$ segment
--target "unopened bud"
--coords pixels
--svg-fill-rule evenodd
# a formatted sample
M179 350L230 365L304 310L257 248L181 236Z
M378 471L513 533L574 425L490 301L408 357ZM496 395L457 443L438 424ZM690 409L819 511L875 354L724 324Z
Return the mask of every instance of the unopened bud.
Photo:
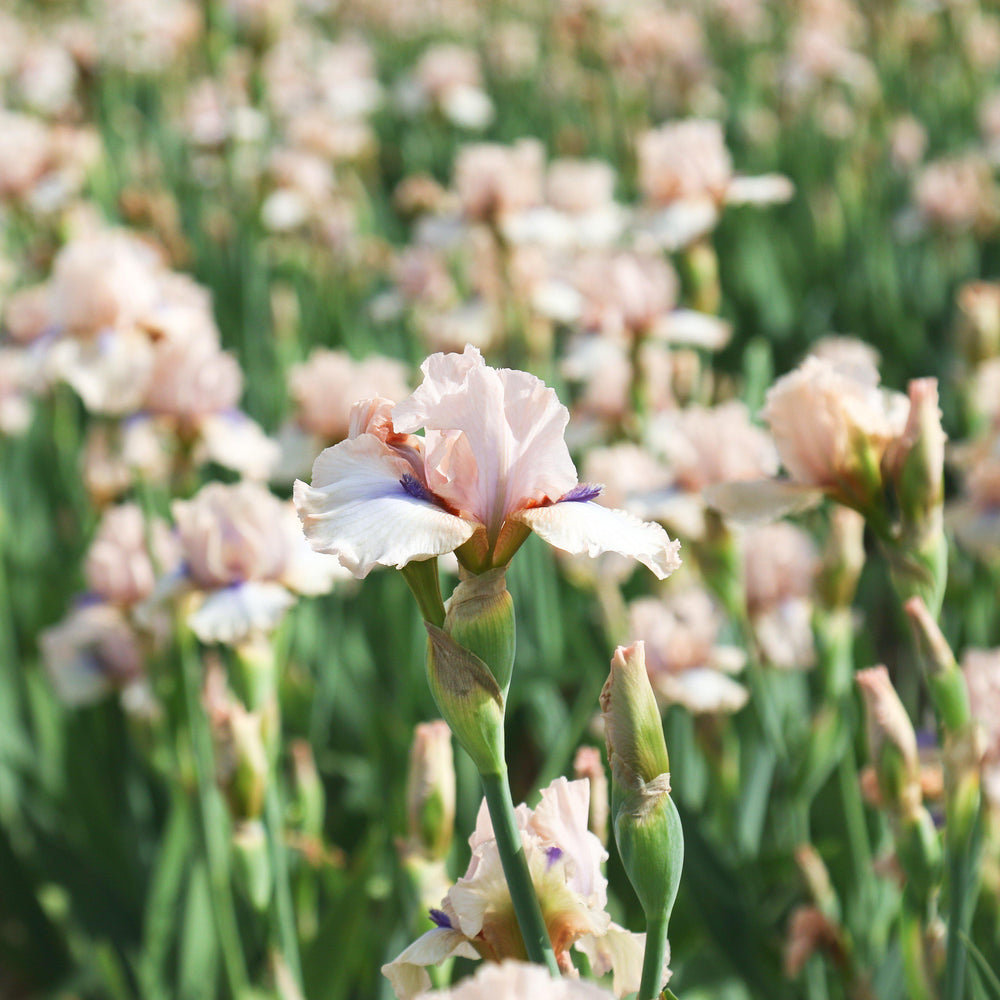
M447 632L425 621L429 639L427 655L427 670L429 686L439 710L460 744L470 756L481 774L500 774L504 768L504 742L503 725L505 706L504 695L492 673L482 659L456 642Z
M444 630L459 645L468 650L486 664L506 698L514 663L516 633L513 601L505 583L505 569L501 568L466 576L458 585L447 603Z
M951 732L959 732L968 728L972 720L967 687L950 646L924 601L917 596L906 601L905 610L910 620L918 654L937 713L945 729Z
M850 508L838 505L832 509L829 533L823 556L822 565L816 586L826 608L849 608L853 601L858 581L865 562L864 533L864 517Z
M618 647L611 662L611 671L599 697L604 721L608 756L614 783L625 788L637 787L669 772L669 761L659 709L649 679L645 664L644 642L639 641L628 647Z
M903 433L888 445L884 459L886 478L894 484L905 531L907 526L922 526L939 511L943 502L943 473L946 436L942 427L938 396L937 379L923 378L909 382L909 414Z
M305 740L294 740L290 745L292 764L292 808L302 833L309 837L318 838L322 836L325 812L325 792L322 781L318 773L311 745Z
M645 666L643 642L627 647L618 647L611 664L611 671L600 697L611 769L615 836L624 868L640 900L648 921L666 926L676 898L683 862L683 833L679 816L670 794L669 762L659 712Z
M959 340L968 364L975 366L1000 354L1000 284L989 282L972 282L962 286L958 293L959 323Z
M248 820L237 825L233 831L232 842L235 880L253 907L260 913L266 910L270 900L272 882L265 827L259 820Z
M418 724L411 749L407 784L408 848L428 859L443 859L447 854L452 840L455 811L455 777L450 730L447 723L441 720Z
M920 809L922 801L918 751L915 733L908 715L893 686L885 666L879 666L857 672L856 678L865 700L869 742L881 797L886 806L900 816L908 817Z
M226 799L231 815L238 820L254 819L262 814L269 773L269 765L263 733L264 717L259 713L249 712L226 688L221 666L215 665L208 671L203 697L210 721L216 757L216 780Z

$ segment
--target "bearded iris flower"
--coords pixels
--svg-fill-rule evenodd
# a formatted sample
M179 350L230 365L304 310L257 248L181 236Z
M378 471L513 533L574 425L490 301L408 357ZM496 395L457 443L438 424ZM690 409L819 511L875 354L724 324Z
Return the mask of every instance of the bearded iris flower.
M354 405L349 438L320 454L313 467L312 486L297 480L293 495L306 534L315 550L334 554L359 579L377 565L397 567L454 551L464 568L475 573L506 566L531 531L567 552L594 556L610 550L639 560L661 580L679 566L678 547L660 526L594 502L601 487L580 483L563 436L570 415L551 388L529 373L486 366L478 349L468 345L462 354L434 354L423 363L424 382L402 403L373 398Z

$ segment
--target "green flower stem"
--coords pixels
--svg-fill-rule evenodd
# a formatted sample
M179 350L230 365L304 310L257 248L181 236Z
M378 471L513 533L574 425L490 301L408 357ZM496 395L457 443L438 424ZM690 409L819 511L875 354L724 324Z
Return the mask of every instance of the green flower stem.
M283 840L282 806L277 776L272 773L266 793L265 813L268 843L274 884L275 898L274 903L277 922L278 937L286 964L297 986L302 989L301 964L286 850Z
M900 915L900 936L906 986L910 1000L937 1000L937 994L927 962L925 942L926 922L924 916L927 908L907 891L903 897Z
M981 824L976 822L970 836L962 843L948 844L946 823L946 842L948 853L948 871L950 904L947 934L944 985L944 997L959 1000L963 996L965 967L968 951L967 942L972 919L980 889Z
M635 1000L655 1000L661 995L663 970L666 952L668 921L667 916L647 920L646 940L640 986Z
M225 824L217 792L210 779L214 768L214 755L204 710L199 699L200 666L194 646L194 638L184 624L179 623L182 683L196 779L206 858L208 866L211 896L219 942L231 995L235 998L241 997L248 986L248 974L238 928L229 875Z
M559 970L538 899L532 882L515 816L506 769L499 773L481 773L480 775L502 865L529 960L547 966L552 975L559 976Z

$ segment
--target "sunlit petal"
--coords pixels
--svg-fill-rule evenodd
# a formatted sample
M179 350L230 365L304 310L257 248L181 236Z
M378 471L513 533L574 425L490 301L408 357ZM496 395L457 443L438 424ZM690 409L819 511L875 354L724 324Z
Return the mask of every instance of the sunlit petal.
M431 980L424 967L437 965L453 955L476 960L478 954L460 931L445 927L438 927L427 932L410 945L395 959L381 968L382 974L388 978L399 1000L407 1000L430 988Z
M476 526L442 510L430 500L416 496L403 485L404 477L412 477L413 467L373 435L365 434L325 450L317 459L313 471L313 487L297 480L294 489L295 503L306 534L314 550L335 555L358 578L364 577L376 564L401 568L409 562L451 552L470 537Z
M680 567L679 542L671 540L661 525L643 521L624 511L607 508L593 502L566 501L546 506L517 512L512 518L525 524L546 541L558 548L574 554L584 554L593 557L605 552L614 552L636 559L644 564L661 580Z

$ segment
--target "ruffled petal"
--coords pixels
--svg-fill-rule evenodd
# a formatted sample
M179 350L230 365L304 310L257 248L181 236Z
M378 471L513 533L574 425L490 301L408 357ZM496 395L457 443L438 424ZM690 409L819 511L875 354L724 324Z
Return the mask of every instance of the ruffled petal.
M425 559L452 551L471 536L476 526L441 509L430 500L415 495L403 485L404 477L413 477L413 467L373 435L365 434L325 450L316 460L313 470L313 487L296 480L294 487L295 504L309 542L316 551L337 555L341 563L360 579L376 565L402 567L414 560Z
M392 410L394 427L403 432L426 428L426 467L429 487L460 510L482 522L495 537L504 518L517 508L561 496L576 483L576 471L564 439L569 414L552 389L530 373L486 367L478 350L468 345L462 355L436 353L423 363L424 380L419 389Z
M590 963L593 974L599 978L610 971L614 973L612 984L615 995L620 998L637 991L640 985L646 934L629 931L612 921L605 933L599 936L585 934L573 946L586 955ZM662 985L670 980L670 970L666 967L670 958L669 941L665 956Z
M240 642L254 632L269 632L276 628L286 611L295 601L294 597L283 585L272 582L247 582L226 587L207 593L187 619L189 627L202 642L232 644Z
M381 968L382 974L388 978L399 1000L407 1000L429 989L432 984L424 967L436 965L453 956L475 959L480 956L461 932L451 928L439 927L427 932L410 945L395 959Z
M519 511L512 515L512 520L520 521L549 543L568 552L593 557L605 552L614 552L636 559L645 565L661 580L680 567L679 542L670 538L661 526L652 522L645 522L624 511L611 509L594 502L565 501L547 506Z

